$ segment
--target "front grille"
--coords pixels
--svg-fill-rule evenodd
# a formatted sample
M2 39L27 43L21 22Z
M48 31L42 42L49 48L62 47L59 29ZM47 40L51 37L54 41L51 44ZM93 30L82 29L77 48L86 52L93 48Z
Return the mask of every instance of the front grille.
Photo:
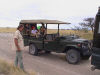
M84 41L84 46L86 46L90 51L92 48L92 42L88 41Z

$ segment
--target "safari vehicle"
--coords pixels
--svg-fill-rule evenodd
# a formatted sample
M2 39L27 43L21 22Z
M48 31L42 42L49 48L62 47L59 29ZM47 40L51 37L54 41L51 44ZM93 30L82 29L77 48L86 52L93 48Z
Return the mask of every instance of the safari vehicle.
M80 62L81 57L82 58L86 59L90 59L89 58L91 54L89 50L89 41L85 39L81 39L77 36L73 35L67 36L69 35L65 36L60 36L60 34L59 25L66 24L70 24L70 23L54 20L21 20L20 24L23 24L24 26L24 30L22 34L24 39L24 44L25 46L29 46L29 53L33 55L38 55L39 51L43 50L47 53L53 52L62 53L66 53L66 58L68 62L68 63L75 64L79 62ZM35 37L31 36L30 31L31 33L31 28L34 24L37 30L37 25L40 24L44 24L46 28L46 32L45 36L41 36ZM51 24L56 25L58 25L58 29L56 35L55 33L53 34L48 34L47 31L47 27L48 23L50 26ZM26 29L25 25L28 24L29 26L29 28L30 32L26 34L26 30L25 27Z
M91 64L94 65L90 68L93 70L98 69L100 69L100 6L97 14L96 15L95 20L95 24L94 28L95 26L94 30L93 43L92 53Z

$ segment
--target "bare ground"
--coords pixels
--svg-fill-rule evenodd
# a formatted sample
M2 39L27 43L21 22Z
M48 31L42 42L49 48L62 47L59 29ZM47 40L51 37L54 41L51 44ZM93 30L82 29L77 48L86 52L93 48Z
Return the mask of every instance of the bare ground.
M26 70L36 71L37 73L37 75L100 75L100 71L99 70L91 71L90 69L91 65L91 61L90 59L86 61L84 60L83 60L78 64L76 65L68 64L66 60L65 59L65 54L60 53L62 54L60 54L52 52L51 54L41 54L38 56L33 56L28 53L28 47L25 47L25 50L23 52L23 59L24 65ZM15 56L15 50L13 48L14 44L13 41L13 34L11 33L0 33L0 58L4 59L11 62L14 62Z

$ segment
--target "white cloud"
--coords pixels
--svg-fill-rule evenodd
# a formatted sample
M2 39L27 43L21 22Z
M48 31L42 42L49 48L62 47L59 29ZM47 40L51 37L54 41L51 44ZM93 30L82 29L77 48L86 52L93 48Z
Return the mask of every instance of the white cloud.
M0 9L7 11L10 11L22 8L27 5L31 4L34 0L0 0L0 7L1 5Z
M19 21L16 20L16 21L2 20L0 18L0 27L14 27L18 26L19 22Z
M94 17L97 11L98 5L99 7L100 0L0 0L0 26L2 25L3 26L17 26L18 22L22 19L43 19L41 18L50 19L55 19L63 21L67 21L75 23L75 24L79 22L81 17L90 16Z

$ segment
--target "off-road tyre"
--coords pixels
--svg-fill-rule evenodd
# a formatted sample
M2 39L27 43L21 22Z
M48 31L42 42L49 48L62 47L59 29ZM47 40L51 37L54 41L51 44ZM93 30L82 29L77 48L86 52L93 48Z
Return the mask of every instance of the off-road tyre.
M37 47L33 44L30 44L29 47L29 54L37 56L38 55L38 51Z
M66 54L66 58L68 62L68 63L72 64L76 64L80 62L81 57L80 56L80 52L78 52L78 51L74 49L71 49L67 51Z

